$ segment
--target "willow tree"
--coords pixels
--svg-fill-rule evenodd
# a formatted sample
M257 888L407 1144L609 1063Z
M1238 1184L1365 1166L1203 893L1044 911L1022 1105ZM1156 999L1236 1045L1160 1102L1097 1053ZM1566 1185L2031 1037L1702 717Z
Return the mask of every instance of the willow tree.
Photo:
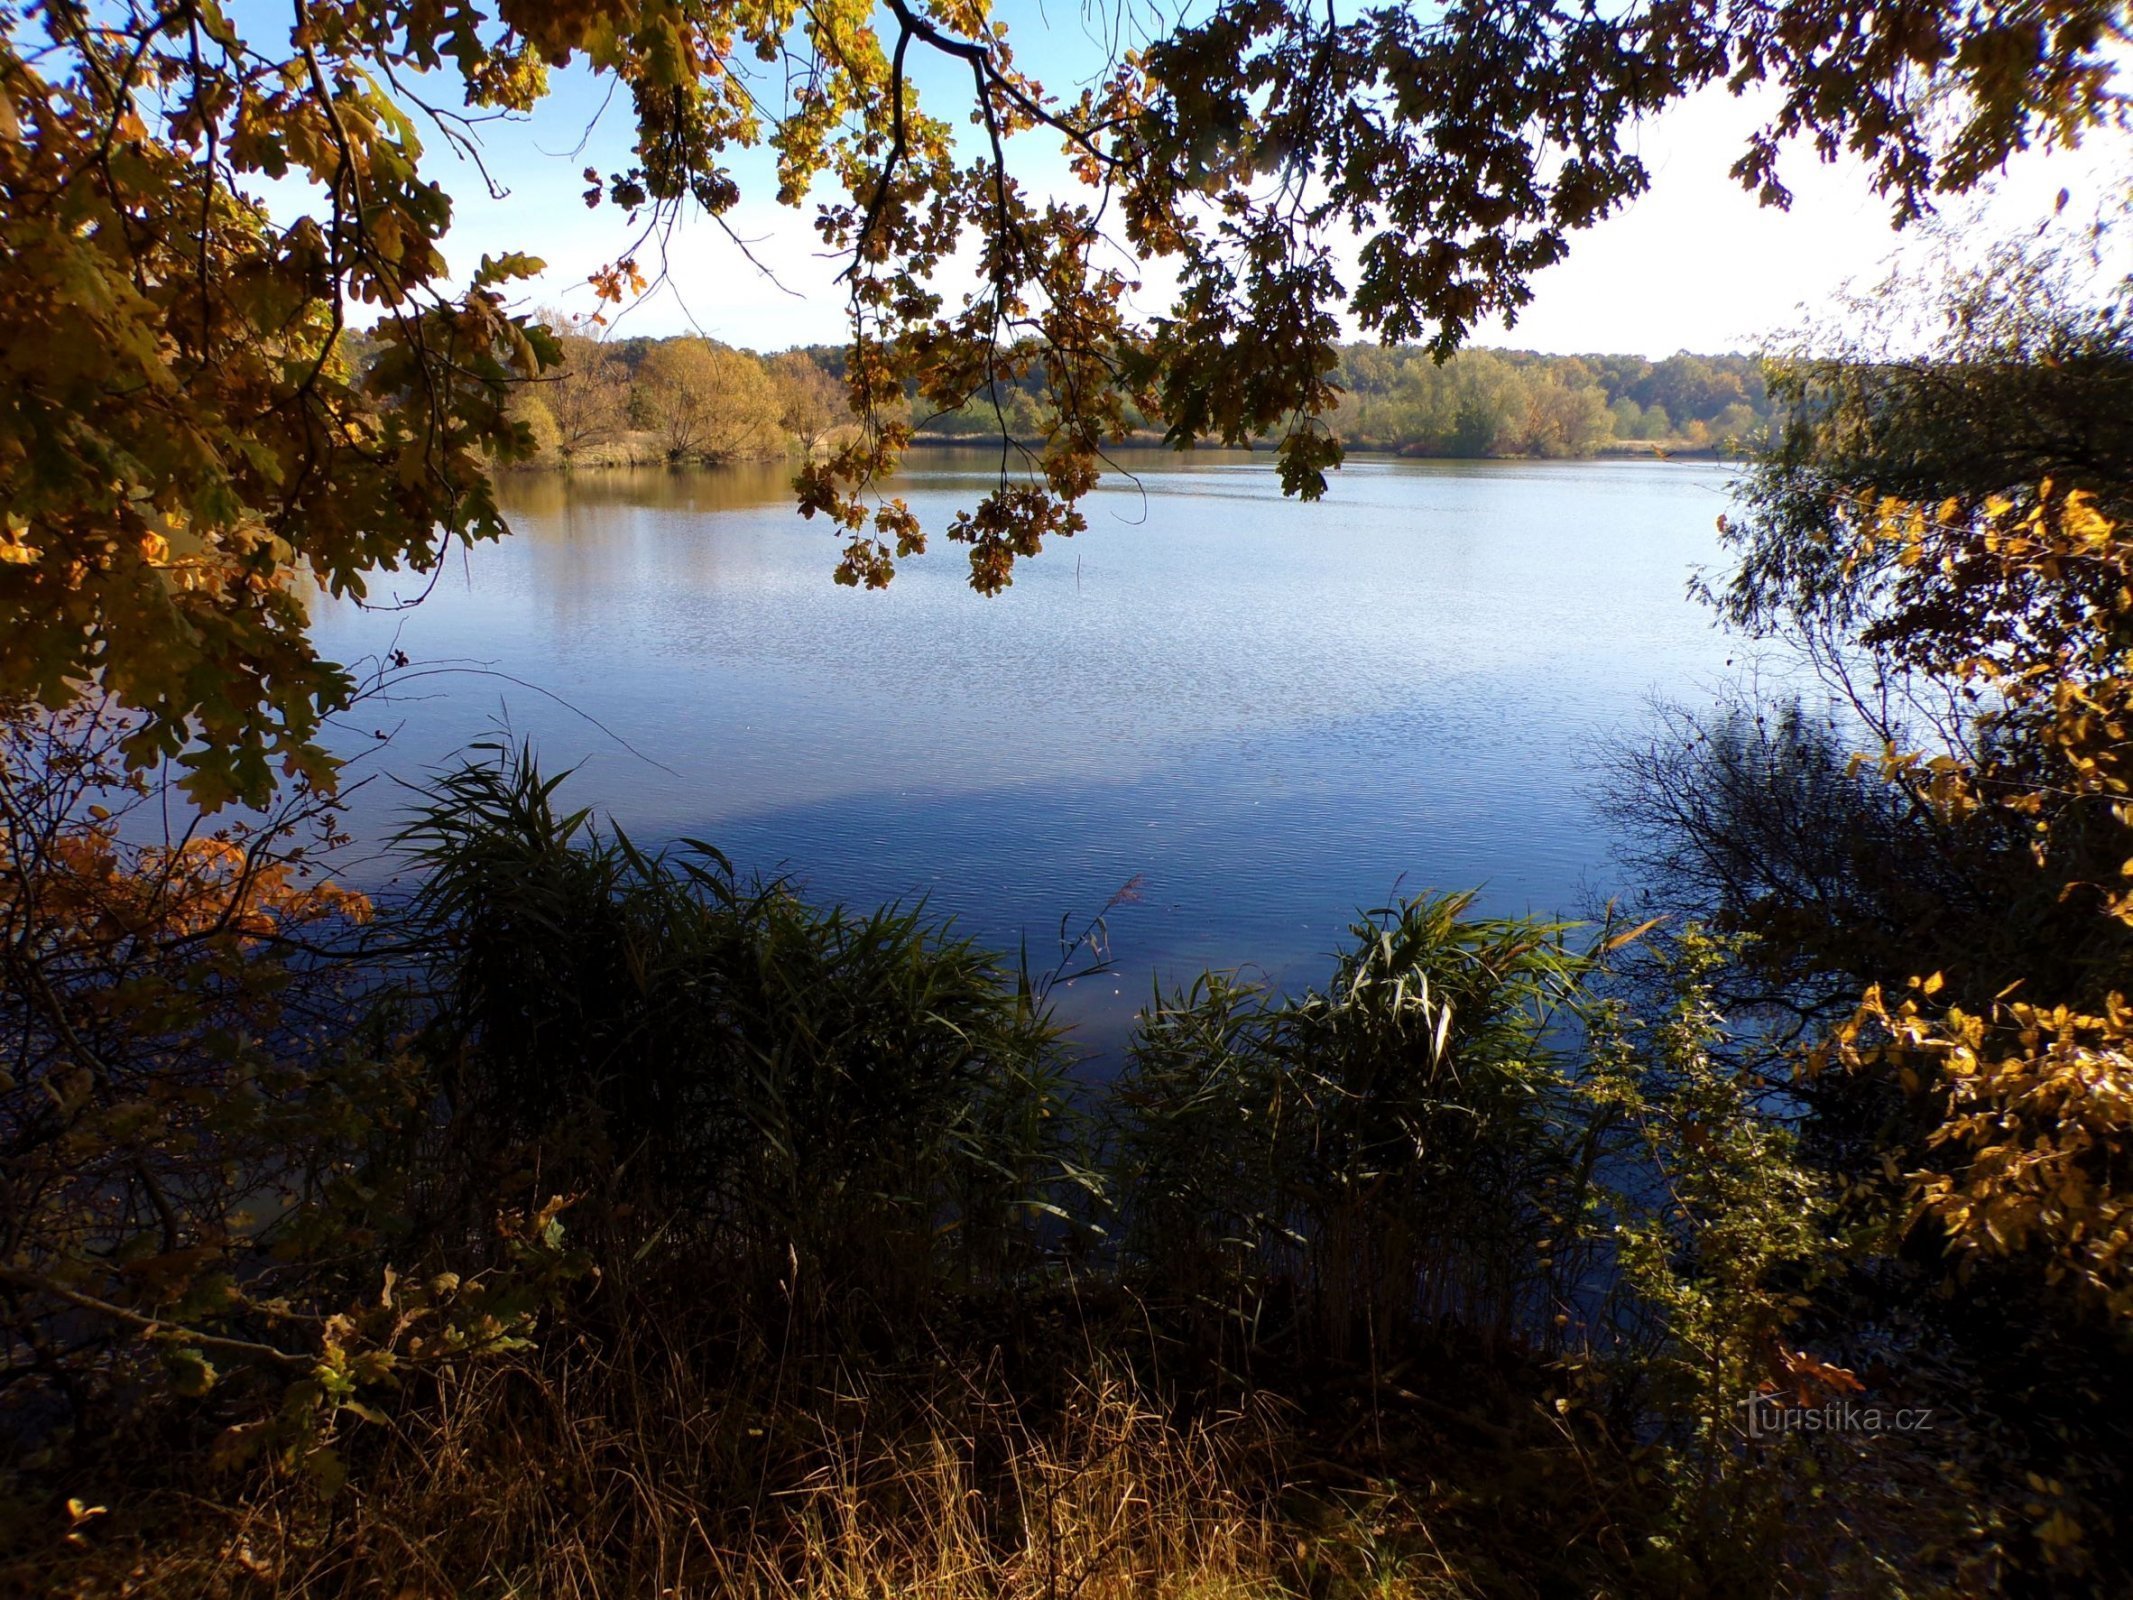
M815 227L848 261L854 437L800 474L799 506L842 531L839 580L880 586L926 534L882 484L908 441L904 396L950 411L990 384L1038 379L1046 440L944 531L968 547L973 587L995 593L1048 536L1074 533L1107 444L1138 409L1179 445L1276 435L1284 488L1315 497L1341 452L1327 427L1341 311L1377 335L1451 351L1482 318L1514 315L1572 238L1648 186L1632 135L1637 120L1710 83L1773 85L1775 111L1733 167L1743 184L1780 206L1779 151L1791 139L1865 161L1900 222L2037 140L2065 140L2115 112L2107 53L2122 24L2111 0L1633 0L1611 17L1567 0L1339 9L1283 0L1227 0L1114 59L1091 86L1060 96L1024 70L985 0L299 0L277 21L240 27L215 0L43 0L0 10L0 696L56 705L94 681L143 714L131 757L182 756L201 802L263 795L280 769L327 782L318 725L351 694L349 675L314 652L290 578L303 567L350 595L377 569L433 569L451 542L501 534L489 469L529 447L507 392L555 361L555 344L505 297L538 263L508 255L452 282L439 251L452 200L428 175L423 138L465 146L460 107L426 98L439 73L475 111L526 112L554 69L578 62L615 81L635 110L635 160L622 172L589 174L588 202L622 207L653 232L687 207L724 214L740 199L726 153L768 144L785 204L821 203ZM1058 140L1085 192L1048 196L1017 180L1009 155L1020 134ZM1132 263L1163 258L1179 284L1168 311L1136 323L1127 300ZM968 77L962 99L922 106L913 61L931 55ZM313 203L269 210L247 191L295 175ZM980 263L978 289L950 295L934 279L958 251ZM618 298L638 275L624 259L596 280ZM350 360L351 323L370 322L376 353ZM1361 240L1347 280L1333 250L1341 233Z
M771 360L767 366L779 400L779 426L794 439L809 460L847 416L840 384L804 350L793 350Z
M636 376L635 398L644 422L655 434L670 461L724 461L783 448L779 430L780 399L771 377L754 356L698 338L684 337L658 343L647 352Z
M556 452L567 465L617 436L626 426L629 391L628 373L614 350L600 336L604 330L590 315L573 315L545 309L535 314L557 340L559 360L537 386L537 396L556 426Z

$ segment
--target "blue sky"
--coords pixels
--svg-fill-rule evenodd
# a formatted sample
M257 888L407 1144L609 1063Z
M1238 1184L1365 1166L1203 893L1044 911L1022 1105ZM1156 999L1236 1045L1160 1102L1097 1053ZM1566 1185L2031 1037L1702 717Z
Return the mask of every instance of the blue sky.
M1852 164L1825 165L1797 146L1781 170L1796 199L1789 215L1757 206L1725 173L1769 103L1712 90L1676 106L1639 129L1639 150L1655 178L1650 194L1574 241L1569 260L1536 279L1536 298L1514 328L1484 327L1475 342L1560 352L1617 351L1648 354L1745 349L1809 316L1846 282L1874 280L1905 241L1889 229L1889 211ZM521 249L550 263L529 298L570 311L595 309L586 276L627 250L634 234L613 207L585 210L583 167L628 166L630 112L625 94L604 106L606 85L577 70L556 75L554 94L528 119L487 124L480 130L486 167L506 193L491 199L472 164L449 156L440 137L430 136L432 171L456 197L456 219L446 255L462 275L484 254ZM666 249L667 282L620 318L620 331L656 335L693 331L762 351L843 338L839 262L825 257L810 224L814 209L777 206L768 158L760 151L734 151L730 163L744 198L726 220L768 275L706 218L685 218ZM2070 190L2074 215L2125 204L2129 151L2124 137L2095 137L2082 151L2026 154L1987 193L1950 208L1967 233L1980 238L2019 229L2048 214L2059 188ZM1087 8L1011 0L1002 6L1021 64L1063 89L1102 61ZM1019 174L1032 190L1072 188L1052 141L1024 135L1013 150ZM956 114L968 105L968 79L913 57L929 108ZM281 24L278 10L245 5L239 13L264 42ZM1140 304L1158 310L1163 284L1150 272ZM278 212L297 200L286 192L273 197Z

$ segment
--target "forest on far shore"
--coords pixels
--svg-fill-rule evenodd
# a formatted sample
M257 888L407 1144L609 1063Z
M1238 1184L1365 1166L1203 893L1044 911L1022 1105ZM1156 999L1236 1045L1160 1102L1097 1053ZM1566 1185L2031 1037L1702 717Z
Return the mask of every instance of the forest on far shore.
M1636 355L1551 355L1522 351L1467 349L1441 363L1420 346L1343 346L1337 380L1345 394L1329 425L1347 448L1441 458L1577 458L1614 450L1730 450L1761 439L1773 413L1760 358L1683 352L1655 362ZM520 394L515 407L537 443L536 466L584 466L728 461L782 456L792 449L811 456L852 426L844 384L846 352L840 347L804 347L766 356L699 337L603 338L591 321L543 313L564 346L565 363ZM1033 372L1018 383L981 390L959 410L926 414L908 401L906 417L920 443L1046 436L1041 375ZM1158 443L1162 430L1133 413L1135 443Z

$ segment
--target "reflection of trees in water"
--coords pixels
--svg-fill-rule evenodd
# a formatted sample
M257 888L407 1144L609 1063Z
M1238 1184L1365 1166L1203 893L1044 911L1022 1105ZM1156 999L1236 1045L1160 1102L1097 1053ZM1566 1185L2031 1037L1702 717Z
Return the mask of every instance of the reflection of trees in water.
M683 511L711 511L745 509L791 501L792 467L785 461L759 460L708 467L672 468L647 466L580 468L568 472L532 471L510 474L503 480L499 497L507 514L552 519L588 506L624 506ZM514 530L538 535L553 528L529 523Z

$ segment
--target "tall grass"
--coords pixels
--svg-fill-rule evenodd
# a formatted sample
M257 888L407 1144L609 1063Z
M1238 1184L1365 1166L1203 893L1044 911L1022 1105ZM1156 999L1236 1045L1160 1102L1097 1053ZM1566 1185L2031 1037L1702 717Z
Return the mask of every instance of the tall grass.
M1058 1030L1021 998L1001 961L906 906L859 914L807 906L780 883L743 883L717 851L692 841L658 855L554 802L557 785L524 753L499 750L442 776L402 837L425 872L413 918L429 950L439 1002L430 1047L454 1067L450 1090L463 1117L504 1156L539 1161L544 1184L598 1189L607 1216L626 1209L633 1238L656 1216L646 1248L689 1249L756 1294L802 1295L814 1312L865 1302L880 1316L914 1315L932 1290L998 1288L1034 1262L1034 1219L1062 1208L1067 1061Z
M1590 961L1568 945L1569 924L1470 917L1471 895L1418 898L1358 921L1327 987L1287 1000L1212 973L1146 1011L1113 1104L1113 1145L1131 1269L1224 1314L1252 1341L1280 1334L1336 1359L1394 1351L1420 1329L1450 1325L1499 1342L1527 1332L1546 1339L1576 1253L1567 1234L1591 1166L1566 1052Z
M1042 1416L989 1373L938 1374L928 1381L858 1375L760 1410L761 1396L707 1382L685 1346L661 1330L641 1330L596 1359L521 1359L468 1369L373 1427L338 1504L324 1506L301 1478L270 1475L225 1498L212 1480L163 1495L153 1521L130 1542L90 1524L103 1559L66 1565L78 1595L343 1597L356 1595L502 1597L732 1596L760 1600L1124 1600L1127 1596L1274 1596L1292 1588L1295 1559L1270 1490L1279 1419L1249 1408L1180 1426L1118 1374L1092 1373Z

